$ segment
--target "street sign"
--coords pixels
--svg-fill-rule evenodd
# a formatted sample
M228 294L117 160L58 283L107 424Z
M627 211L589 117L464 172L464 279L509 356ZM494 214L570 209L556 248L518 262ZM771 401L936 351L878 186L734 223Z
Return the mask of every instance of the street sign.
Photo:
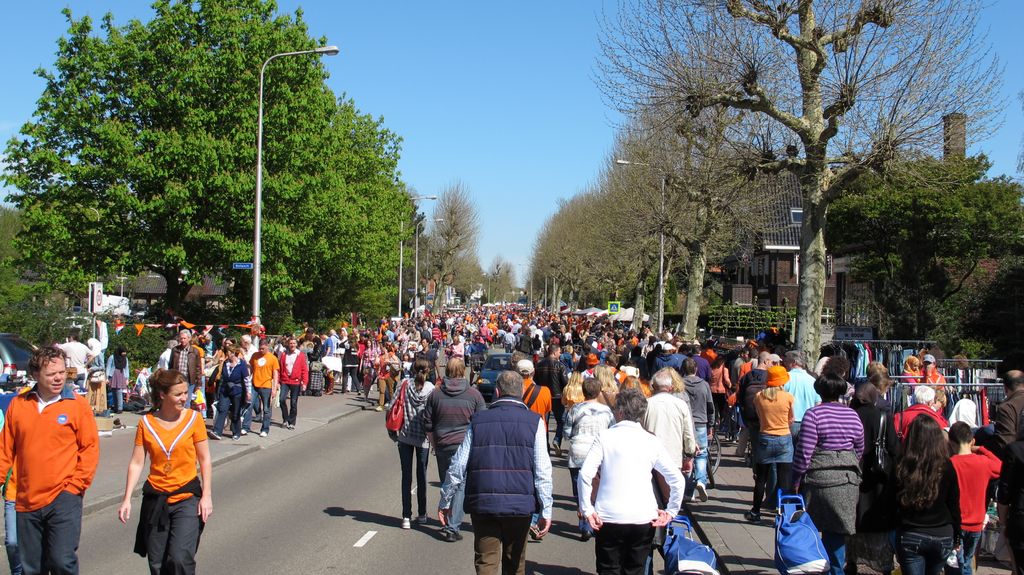
M251 270L255 267L252 262L234 262L232 265L232 269L237 270Z
M92 282L89 284L88 297L88 303L87 308L89 313L98 313L103 301L103 283L99 282Z
M607 309L609 314L615 314L621 311L621 301L609 301Z

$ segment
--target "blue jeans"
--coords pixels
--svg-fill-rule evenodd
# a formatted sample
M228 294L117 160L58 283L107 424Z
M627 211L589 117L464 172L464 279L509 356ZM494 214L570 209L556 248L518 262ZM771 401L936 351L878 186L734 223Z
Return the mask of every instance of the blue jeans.
M246 412L242 427L247 430L251 431L252 414L256 407L256 403L259 403L262 408L262 414L261 432L265 432L269 433L272 413L271 400L272 388L262 388L254 387L253 406Z
M4 500L4 507L5 531L5 544L11 575L21 575L23 572L18 548L17 527L17 514L14 501Z
M451 515L447 529L459 533L464 516L463 501L464 503L465 482L463 482L452 498L451 507ZM448 470L455 453L459 447L457 445L440 448L436 451L436 458L440 480L443 485L446 478Z
M958 560L960 564L962 575L973 575L972 563L976 553L982 532L971 532L961 530L961 547L958 553Z
M230 415L231 428L233 436L239 436L241 428L240 416L242 407L242 402L244 399L243 394L233 395L226 395L220 392L217 399L217 414L214 422L213 431L220 436L224 433L225 425Z
M709 479L707 471L708 463L708 430L706 425L698 424L695 430L697 443L701 450L700 454L696 456L694 463L694 468L693 473L695 481L703 484L707 484Z
M899 532L897 536L896 552L902 571L903 575L939 575L943 572L947 558L953 550L953 537L937 537L915 532Z
M30 573L79 574L77 551L80 539L83 504L82 496L63 490L51 503L35 511L17 513L17 532L19 551L24 571Z
M846 559L846 536L842 534L838 534L829 532L822 532L822 543L825 549L830 565L829 575L844 575L844 570Z

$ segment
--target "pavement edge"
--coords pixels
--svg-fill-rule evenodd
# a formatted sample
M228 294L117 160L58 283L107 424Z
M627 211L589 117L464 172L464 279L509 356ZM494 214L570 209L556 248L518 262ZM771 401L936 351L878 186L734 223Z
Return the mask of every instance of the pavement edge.
M730 569L721 556L716 548L709 543L709 539L696 517L693 513L688 503L683 502L683 507L686 511L686 515L690 518L691 524L702 544L710 546L717 560L717 569L720 575L731 575Z

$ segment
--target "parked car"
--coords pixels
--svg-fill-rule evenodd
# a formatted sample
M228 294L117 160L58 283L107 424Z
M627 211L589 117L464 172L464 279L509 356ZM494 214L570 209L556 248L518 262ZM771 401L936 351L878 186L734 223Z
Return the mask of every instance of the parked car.
M495 400L495 385L498 374L502 371L513 369L511 354L502 352L498 352L489 354L476 380L476 384L478 389L488 404Z
M0 333L0 386L4 389L13 389L27 376L29 359L36 347L18 335L10 333Z

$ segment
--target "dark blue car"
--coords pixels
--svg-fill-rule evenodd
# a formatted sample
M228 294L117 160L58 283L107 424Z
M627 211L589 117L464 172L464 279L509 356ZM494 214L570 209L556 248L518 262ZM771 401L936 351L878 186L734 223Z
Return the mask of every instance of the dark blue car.
M511 354L501 352L488 355L476 381L478 389L488 404L492 402L495 398L495 384L498 374L502 371L509 370L513 370Z

